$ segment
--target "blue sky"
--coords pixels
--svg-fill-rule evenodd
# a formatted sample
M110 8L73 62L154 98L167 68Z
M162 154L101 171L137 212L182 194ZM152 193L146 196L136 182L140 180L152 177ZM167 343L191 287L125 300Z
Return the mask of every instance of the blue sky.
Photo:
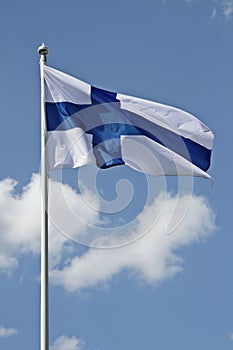
M61 173L63 184L52 183L51 218L62 230L69 230L69 234L78 229L80 243L90 243L97 231L108 233L113 225L124 235L124 223L133 222L133 235L140 236L164 208L157 222L142 239L133 244L117 249L98 250L72 243L52 224L50 232L50 340L51 350L161 349L206 350L233 349L232 279L233 247L232 228L232 154L231 150L233 95L233 0L189 0L126 1L110 2L105 0L91 3L80 1L33 2L24 0L20 2L4 2L0 13L1 45L1 109L0 228L0 349L39 349L40 247L40 187L38 174L40 166L40 87L38 46L44 41L49 48L48 64L95 86L172 105L194 114L213 130L215 137L212 165L209 171L214 180L214 186L206 179L166 179L145 177L124 166L96 173L96 169L83 168ZM129 197L133 188L133 197L127 208L114 215L98 213L108 201L109 209L117 195L117 182L120 196ZM166 232L168 215L175 208L180 225L169 236ZM93 173L97 184L97 191L92 187ZM98 209L94 211L88 203L92 203Z

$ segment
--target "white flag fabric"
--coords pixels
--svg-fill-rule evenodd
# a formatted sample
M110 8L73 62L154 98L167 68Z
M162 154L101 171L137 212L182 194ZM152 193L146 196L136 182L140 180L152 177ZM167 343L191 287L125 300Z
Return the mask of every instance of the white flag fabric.
M45 65L44 69L45 85L45 95L48 141L47 145L49 169L74 168L89 164L94 164L103 169L119 165L127 165L138 171L153 175L176 175L210 177L206 172L210 165L210 159L214 135L210 129L194 116L182 110L155 102L104 90L91 85Z

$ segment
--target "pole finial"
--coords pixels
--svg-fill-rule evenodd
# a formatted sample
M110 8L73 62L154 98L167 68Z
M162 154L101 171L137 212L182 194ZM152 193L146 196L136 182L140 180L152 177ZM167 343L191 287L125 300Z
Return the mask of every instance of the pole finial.
M42 45L38 47L38 51L37 49L38 54L43 55L44 56L48 54L48 48L43 42Z

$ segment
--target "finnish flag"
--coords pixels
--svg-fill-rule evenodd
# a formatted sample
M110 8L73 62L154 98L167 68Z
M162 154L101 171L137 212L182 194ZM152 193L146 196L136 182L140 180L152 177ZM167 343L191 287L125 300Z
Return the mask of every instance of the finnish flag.
M45 65L44 69L47 133L47 149L49 169L74 168L90 164L94 164L103 169L119 165L126 165L138 171L156 176L165 175L176 175L210 177L206 172L210 165L211 150L214 136L211 130L194 116L182 110L173 107L139 98L111 92L97 88L64 73Z

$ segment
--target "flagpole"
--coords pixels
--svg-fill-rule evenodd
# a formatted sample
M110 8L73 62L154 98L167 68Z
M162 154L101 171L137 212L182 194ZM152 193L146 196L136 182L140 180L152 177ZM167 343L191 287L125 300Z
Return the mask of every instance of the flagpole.
M49 320L48 297L48 174L47 170L46 147L46 140L47 136L46 119L45 103L44 86L44 65L46 65L46 57L48 53L48 49L44 43L38 48L38 52L41 56L40 61L41 93L41 196L42 194L41 201L41 303L40 326L40 350L49 350Z

